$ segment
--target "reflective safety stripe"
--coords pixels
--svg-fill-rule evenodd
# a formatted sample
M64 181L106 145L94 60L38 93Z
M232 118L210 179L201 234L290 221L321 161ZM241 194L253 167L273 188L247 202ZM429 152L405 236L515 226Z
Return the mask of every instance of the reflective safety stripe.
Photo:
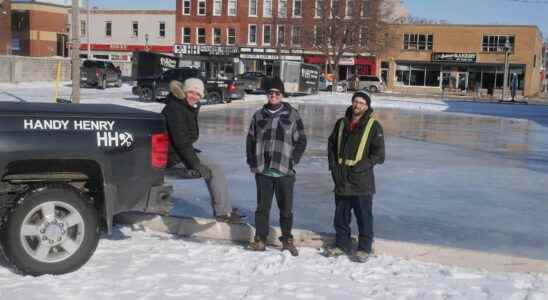
M346 159L345 161L342 157L342 151L341 147L342 143L342 139L344 130L345 122L341 120L341 125L339 126L338 135L338 150L337 148L338 156L338 163L343 164L347 166L355 166L358 162L362 160L370 132L375 120L374 118L370 118L367 124L361 139L356 155L354 160Z

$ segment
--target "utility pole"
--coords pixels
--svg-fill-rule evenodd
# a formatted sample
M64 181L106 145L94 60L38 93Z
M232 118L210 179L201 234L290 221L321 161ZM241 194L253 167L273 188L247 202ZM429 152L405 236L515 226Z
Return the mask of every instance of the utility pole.
M91 33L90 29L93 27L91 27L90 10L90 1L92 0L87 0L87 23L86 29L87 39L87 59L91 59L91 47L90 43L91 37L90 38Z
M79 21L80 0L72 0L71 18L72 22L71 30L72 32L71 48L72 78L72 92L71 99L73 103L80 103L80 38L80 19Z
M505 97L505 93L508 85L508 81L509 63L509 57L512 46L508 40L507 39L504 48L505 60L504 65L503 84L502 94L500 102L504 101Z

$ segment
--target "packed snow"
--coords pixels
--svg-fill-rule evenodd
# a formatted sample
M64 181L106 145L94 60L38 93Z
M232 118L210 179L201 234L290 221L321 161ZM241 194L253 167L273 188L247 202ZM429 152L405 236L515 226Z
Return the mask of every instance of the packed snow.
M387 134L388 160L377 172L378 193L375 198L375 223L377 236L387 239L469 249L548 260L548 226L545 221L548 210L545 197L548 177L548 110L546 106L521 106L390 97L378 95L372 100ZM73 273L61 276L23 277L0 266L0 299L35 299L47 297L68 299L359 299L548 299L548 275L532 273L499 273L432 264L383 255L371 259L363 265L350 262L346 257L324 258L319 249L301 248L301 255L295 258L272 247L265 253L248 252L241 245L216 241L198 241L132 227L116 227L113 235L103 237L95 254L83 268ZM303 112L308 128L309 146L298 170L295 210L295 227L320 231L331 231L333 204L330 183L325 160L325 140L331 125L349 103L350 94L322 93L318 95L288 99ZM205 106L201 116L201 139L198 147L225 158L222 163L228 175L233 202L247 213L251 224L254 205L254 183L245 165L242 143L250 115L264 100L264 95L248 95L245 101L236 101L229 105ZM211 214L205 185L199 181L169 180L175 187L173 214L207 217ZM140 102L131 92L131 86L106 90L82 89L82 103L111 103L159 112L163 104ZM53 83L0 84L0 101L54 102ZM70 86L63 82L60 92L61 98L69 98ZM273 209L270 221L276 225L277 211Z

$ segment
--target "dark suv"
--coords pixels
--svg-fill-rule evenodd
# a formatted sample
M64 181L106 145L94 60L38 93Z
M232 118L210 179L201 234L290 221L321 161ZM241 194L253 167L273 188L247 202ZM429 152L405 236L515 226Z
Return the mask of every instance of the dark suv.
M242 82L242 86L244 87L245 92L250 93L257 93L264 92L262 89L262 83L266 75L262 73L258 72L246 72L238 76L238 81Z
M120 68L115 66L112 62L108 61L94 60L85 60L81 67L81 83L85 86L96 86L101 89L107 88L108 84L113 84L117 87L122 87L122 76Z

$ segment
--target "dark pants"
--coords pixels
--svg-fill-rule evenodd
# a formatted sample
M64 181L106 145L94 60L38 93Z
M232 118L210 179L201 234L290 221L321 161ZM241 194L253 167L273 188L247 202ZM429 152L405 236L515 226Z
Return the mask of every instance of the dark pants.
M334 225L336 233L336 246L342 250L347 252L351 252L351 228L350 226L352 217L351 212L353 210L357 220L359 234L358 251L362 251L371 252L374 235L373 230L372 199L373 195L347 196L343 196L335 195L336 209L334 219Z
M291 234L293 219L292 207L293 205L293 192L295 181L295 176L291 175L280 177L271 177L260 174L256 174L257 200L257 209L255 213L256 238L266 242L269 231L269 216L274 194L276 197L277 203L280 213L280 218L279 220L282 233L282 238L289 239L293 238Z

